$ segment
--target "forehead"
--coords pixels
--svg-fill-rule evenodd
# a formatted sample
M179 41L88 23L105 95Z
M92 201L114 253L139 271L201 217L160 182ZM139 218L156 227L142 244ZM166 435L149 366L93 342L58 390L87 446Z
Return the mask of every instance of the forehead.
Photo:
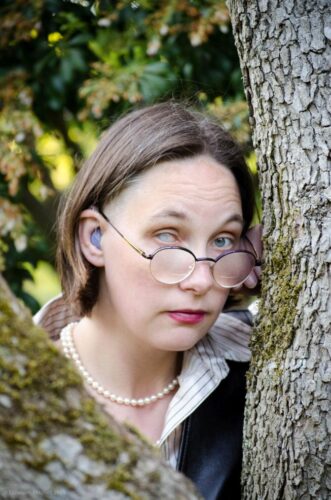
M230 170L218 163L213 159L207 156L200 156L181 160L174 160L160 163L142 174L134 180L132 184L122 191L109 207L112 214L116 215L124 210L142 215L151 214L160 215L173 212L182 213L199 213L207 216L214 212L233 209L241 214L241 203L239 189L236 181Z

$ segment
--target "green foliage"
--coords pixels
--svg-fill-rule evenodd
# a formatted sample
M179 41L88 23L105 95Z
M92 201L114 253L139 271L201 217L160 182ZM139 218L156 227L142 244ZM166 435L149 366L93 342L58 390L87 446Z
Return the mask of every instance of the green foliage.
M249 145L248 111L244 101L239 65L230 30L229 15L223 0L165 0L155 1L75 0L2 0L0 8L0 55L1 59L0 80L0 234L2 241L0 248L0 264L16 294L24 299L33 310L38 306L24 291L23 282L29 275L23 263L27 261L34 265L40 260L54 261L54 237L53 228L59 193L51 174L58 157L49 162L45 156L38 153L38 143L45 134L57 137L64 146L66 155L71 155L76 171L86 152L86 143L93 143L96 135L118 115L137 104L147 104L170 98L186 99L218 115L244 145Z

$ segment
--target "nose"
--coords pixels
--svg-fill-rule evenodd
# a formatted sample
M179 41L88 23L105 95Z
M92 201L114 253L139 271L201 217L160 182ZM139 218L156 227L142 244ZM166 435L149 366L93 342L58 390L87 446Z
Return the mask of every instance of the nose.
M213 287L215 283L212 272L211 265L209 262L200 261L202 262L196 262L195 267L193 271L189 276L179 283L180 288L183 290L190 290L197 294L202 295L209 291Z

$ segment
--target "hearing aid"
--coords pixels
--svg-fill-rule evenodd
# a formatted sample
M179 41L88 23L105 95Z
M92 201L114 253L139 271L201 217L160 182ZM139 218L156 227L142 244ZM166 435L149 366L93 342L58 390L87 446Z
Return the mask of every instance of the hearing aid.
M90 238L91 242L96 248L101 249L101 233L100 228L96 228L91 234L91 236Z

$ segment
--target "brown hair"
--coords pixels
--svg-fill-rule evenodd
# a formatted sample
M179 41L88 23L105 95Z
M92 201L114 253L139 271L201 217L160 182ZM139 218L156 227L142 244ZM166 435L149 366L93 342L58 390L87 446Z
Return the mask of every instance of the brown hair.
M79 314L88 314L96 302L98 294L98 270L85 259L80 249L77 234L80 212L93 205L101 208L120 193L134 177L162 161L182 159L203 154L209 155L232 172L237 182L240 192L244 221L244 234L252 221L254 209L254 190L252 178L239 147L228 133L211 117L187 109L181 104L174 102L165 102L134 111L121 118L107 130L93 153L80 170L61 207L58 227L59 241L57 255L57 262L64 294L67 301L78 308Z

